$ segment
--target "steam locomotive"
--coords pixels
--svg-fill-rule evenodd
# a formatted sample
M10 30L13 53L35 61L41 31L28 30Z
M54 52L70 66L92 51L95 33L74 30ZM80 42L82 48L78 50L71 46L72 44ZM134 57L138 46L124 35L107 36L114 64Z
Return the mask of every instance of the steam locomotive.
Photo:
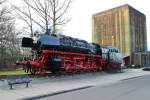
M57 36L53 34L49 35L43 34L44 35L37 36L33 38L29 38L25 37L22 40L22 47L25 47L32 48L32 60L28 61L28 65L26 61L24 64L28 71L29 69L32 74L47 73L45 72L49 71L53 73L68 73L87 72L93 72L103 70L108 70L112 69L116 70L120 69L121 62L122 60L121 55L117 49L115 48L110 47L106 46L100 46L99 44L93 43L88 43L87 41L63 35L61 35Z

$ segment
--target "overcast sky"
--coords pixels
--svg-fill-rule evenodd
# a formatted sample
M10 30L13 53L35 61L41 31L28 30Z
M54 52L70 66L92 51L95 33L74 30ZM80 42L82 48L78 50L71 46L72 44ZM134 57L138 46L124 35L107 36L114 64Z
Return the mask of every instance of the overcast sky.
M72 19L71 20L67 25L66 24L63 30L65 35L67 35L78 38L86 40L89 42L91 42L92 28L91 24L92 20L92 15L95 13L99 12L116 7L121 5L128 4L146 15L147 21L147 33L148 47L150 51L150 28L149 30L150 24L150 6L148 0L72 0L72 4L71 4L70 8L69 8L66 16ZM11 0L9 0L14 2L12 3L18 3L20 5L18 1L20 0Z

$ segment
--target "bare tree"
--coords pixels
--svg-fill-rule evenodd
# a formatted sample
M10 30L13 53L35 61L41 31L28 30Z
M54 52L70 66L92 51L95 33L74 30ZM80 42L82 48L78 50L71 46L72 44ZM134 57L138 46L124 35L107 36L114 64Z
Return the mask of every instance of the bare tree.
M34 23L33 22L33 18L31 17L33 17L31 13L31 9L30 6L25 4L25 8L24 6L23 9L20 8L12 4L11 5L13 8L13 10L14 8L17 15L16 17L17 17L22 20L27 24L27 28L28 26L30 31L31 37L32 37L34 33L33 25ZM28 2L29 2L29 1L28 0ZM24 28L25 28L25 27L24 26Z
M71 2L70 0L69 1L65 0L60 4L60 0L50 0L51 5L52 9L52 18L51 16L53 23L53 33L56 33L56 26L58 25L62 25L66 23L67 21L67 19L64 19L63 16L67 11L67 9L68 9Z
M30 20L30 24L29 26L33 25L34 22L36 24L41 27L40 28L46 32L46 34L49 34L49 31L52 27L52 33L54 34L58 33L56 31L56 27L60 25L66 24L68 21L64 16L68 9L70 5L71 1L72 0L23 0L24 4L27 5L28 9L28 12L24 10L20 10L19 7L15 7L15 9L16 9L24 15L22 17L24 21L27 21L23 18L25 17L29 19L27 20ZM33 29L33 26L32 27Z
M4 65L5 63L6 65L6 58L9 58L14 56L15 57L17 53L18 49L18 45L16 40L17 40L16 36L17 34L15 33L14 20L11 16L10 18L11 14L10 16L11 13L9 12L12 12L5 7L1 7L0 10L0 64ZM11 59L10 59L11 61L13 60ZM7 64L9 63L8 61Z

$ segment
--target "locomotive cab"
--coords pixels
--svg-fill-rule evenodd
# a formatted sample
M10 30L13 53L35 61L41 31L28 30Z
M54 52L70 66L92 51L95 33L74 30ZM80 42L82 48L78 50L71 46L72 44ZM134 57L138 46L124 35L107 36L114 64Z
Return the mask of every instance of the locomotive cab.
M22 43L22 47L26 47L30 48L33 47L33 39L32 38L24 37L23 36Z

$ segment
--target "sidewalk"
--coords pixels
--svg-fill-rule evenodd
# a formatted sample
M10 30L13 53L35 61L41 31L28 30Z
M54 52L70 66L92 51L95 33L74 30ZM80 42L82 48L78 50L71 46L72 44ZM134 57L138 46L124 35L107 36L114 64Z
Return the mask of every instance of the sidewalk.
M143 71L140 69L129 69L122 73L117 73L113 74L101 72L91 73L87 74L73 75L69 76L51 77L33 78L31 84L29 84L29 88L25 88L25 84L15 85L12 87L15 89L11 90L10 90L6 80L4 81L0 81L0 99L5 100L13 100L27 98L33 97L40 96L44 95L58 92L63 91L75 89L89 86L104 85L106 85L114 83L119 81L122 80L135 77L146 75L150 75L150 72L148 71Z

